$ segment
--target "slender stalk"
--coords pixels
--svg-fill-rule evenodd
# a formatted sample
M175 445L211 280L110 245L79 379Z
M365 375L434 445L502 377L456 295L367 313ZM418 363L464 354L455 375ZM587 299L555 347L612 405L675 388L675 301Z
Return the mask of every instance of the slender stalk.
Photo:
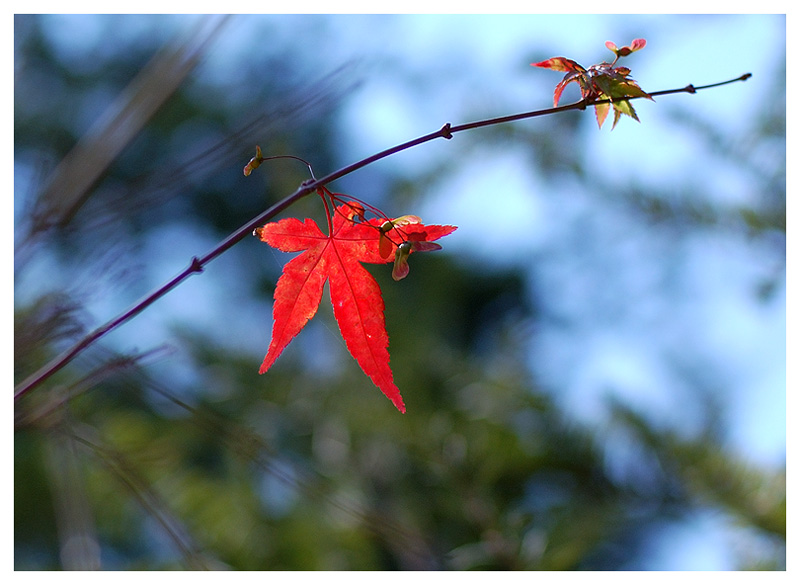
M379 160L438 138L451 139L455 133L479 128L574 110L584 110L588 107L618 101L637 99L637 97L588 101L582 100L571 104L453 126L448 122L438 130L387 149L344 167L321 178L304 182L297 190L272 206L233 232L204 256L193 258L188 266L170 280L119 315L91 332L75 344L17 385L14 396L15 401L41 384L65 366L84 350L106 334L141 312L193 274L201 272L206 264L252 233L254 229L265 223L305 196L330 183ZM748 79L752 74L747 73L737 78L718 83L696 87L691 84L682 88L653 92L648 96L658 96L679 93L695 93L700 90L716 87Z

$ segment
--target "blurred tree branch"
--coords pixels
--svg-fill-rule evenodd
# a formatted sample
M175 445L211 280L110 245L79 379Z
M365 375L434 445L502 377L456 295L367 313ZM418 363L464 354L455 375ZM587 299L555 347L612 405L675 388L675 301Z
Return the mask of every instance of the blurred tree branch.
M154 56L107 110L64 158L49 177L34 206L29 238L53 226L65 226L91 195L93 186L118 155L137 135L148 121L173 94L198 63L209 46L227 22L227 17L213 17L200 21L195 29L184 40L165 47Z

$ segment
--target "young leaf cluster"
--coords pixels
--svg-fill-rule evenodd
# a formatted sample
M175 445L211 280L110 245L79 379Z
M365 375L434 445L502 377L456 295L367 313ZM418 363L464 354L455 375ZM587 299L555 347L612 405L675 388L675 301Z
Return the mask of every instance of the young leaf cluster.
M585 68L575 61L564 57L555 57L530 65L565 72L567 73L556 87L554 94L554 106L557 106L564 89L571 83L578 83L583 101L609 100L595 105L596 116L599 127L603 125L612 106L614 111L613 129L623 114L639 121L636 113L629 100L620 98L640 98L653 99L650 95L642 90L630 76L631 70L623 66L615 66L619 59L643 48L646 44L645 39L634 39L630 45L619 48L611 41L607 41L605 46L615 53L615 59L610 63L604 62Z

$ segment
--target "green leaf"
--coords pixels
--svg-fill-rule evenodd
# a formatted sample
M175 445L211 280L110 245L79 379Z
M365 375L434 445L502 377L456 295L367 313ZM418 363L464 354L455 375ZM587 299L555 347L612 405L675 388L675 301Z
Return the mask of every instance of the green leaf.
M613 103L614 111L614 122L612 126L612 131L620 118L620 114L624 114L634 119L638 122L639 120L637 116L633 107L627 99L622 101L616 102Z

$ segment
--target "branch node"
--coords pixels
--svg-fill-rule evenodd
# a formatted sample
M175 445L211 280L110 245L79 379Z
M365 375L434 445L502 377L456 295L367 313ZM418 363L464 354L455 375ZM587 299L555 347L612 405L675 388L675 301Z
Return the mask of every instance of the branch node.
M696 90L693 84L688 84L684 89L684 91L688 93L695 94L696 92Z
M446 139L452 139L451 125L448 121L448 123L444 124L440 131L442 137Z
M203 266L199 259L196 256L192 258L190 266L190 272L194 273L203 271Z

